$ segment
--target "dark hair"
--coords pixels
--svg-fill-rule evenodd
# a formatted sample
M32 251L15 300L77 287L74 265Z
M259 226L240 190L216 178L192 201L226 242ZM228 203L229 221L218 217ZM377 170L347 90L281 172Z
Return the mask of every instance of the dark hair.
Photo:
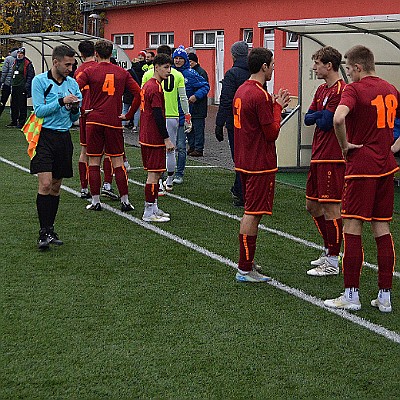
M95 47L93 42L89 40L85 40L81 42L80 42L78 46L78 49L84 58L85 56L85 58L94 56L95 51Z
M360 45L356 45L350 49L345 53L344 57L347 61L347 64L354 66L356 63L362 66L365 72L375 71L375 65L374 56L371 50L364 46Z
M154 59L154 65L161 65L168 64L172 64L172 60L171 56L170 56L166 54L160 53L162 54L157 54Z
M56 59L60 61L61 60L65 57L74 57L75 55L75 50L68 46L64 45L62 45L54 47L52 54L52 60Z
M151 54L152 57L155 57L155 53L152 51L147 51L147 53Z
M248 58L248 62L249 72L252 74L259 72L261 68L264 63L269 67L271 63L273 57L273 53L269 49L263 48L253 48L250 52Z
M95 51L97 52L101 59L107 59L111 57L113 48L113 43L110 41L103 39L99 39L95 44Z
M157 54L166 54L170 56L172 55L172 50L170 46L166 45L160 45L157 49Z
M312 56L312 60L319 60L324 64L331 62L334 71L338 71L341 63L342 56L340 52L334 48L330 46L326 46L316 51Z
M10 49L9 52L10 53L11 53L19 49L19 47L14 47Z

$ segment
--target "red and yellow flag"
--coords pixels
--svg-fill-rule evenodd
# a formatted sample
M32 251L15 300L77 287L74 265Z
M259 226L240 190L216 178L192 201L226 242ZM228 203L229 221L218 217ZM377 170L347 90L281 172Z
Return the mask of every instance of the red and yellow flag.
M34 112L31 113L21 130L25 135L25 137L28 143L28 147L27 152L31 160L35 156L36 152L36 147L39 140L41 130L44 118L38 118Z

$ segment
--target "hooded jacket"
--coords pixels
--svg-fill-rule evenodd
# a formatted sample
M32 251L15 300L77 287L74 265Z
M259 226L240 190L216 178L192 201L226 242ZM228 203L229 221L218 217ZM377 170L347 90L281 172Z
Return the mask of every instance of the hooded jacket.
M179 46L173 53L173 58L177 57L181 57L185 59L185 62L183 66L179 68L173 67L182 73L185 79L186 94L188 98L195 94L197 100L194 104L189 103L189 108L192 118L205 118L207 115L207 95L210 89L209 83L201 76L194 70L190 68L188 56L183 46Z
M15 50L10 55L6 57L2 68L1 80L0 82L1 84L5 84L7 86L11 86L13 73L13 66L16 60L17 54L17 50Z

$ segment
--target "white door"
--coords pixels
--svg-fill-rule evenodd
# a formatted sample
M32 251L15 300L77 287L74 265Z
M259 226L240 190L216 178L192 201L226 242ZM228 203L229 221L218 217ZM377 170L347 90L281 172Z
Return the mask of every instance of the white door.
M272 29L265 29L264 32L264 47L274 52L274 30ZM267 82L267 86L268 90L269 93L273 93L274 87L274 75L273 73L271 80L272 81Z
M215 104L219 104L221 91L222 87L222 82L224 75L224 31L217 31L216 40L216 56L215 61L216 59L215 66L215 87L214 100Z

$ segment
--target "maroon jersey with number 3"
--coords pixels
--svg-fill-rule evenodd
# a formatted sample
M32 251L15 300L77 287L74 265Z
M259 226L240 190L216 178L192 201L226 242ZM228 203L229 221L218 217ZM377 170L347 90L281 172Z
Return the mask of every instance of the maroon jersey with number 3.
M234 148L235 170L247 173L258 173L275 172L277 169L277 158L276 154L275 141L268 141L263 132L262 126L274 123L273 108L273 103L271 97L258 81L252 80L248 80L238 88L233 102L234 120L235 127L234 136L235 145Z

